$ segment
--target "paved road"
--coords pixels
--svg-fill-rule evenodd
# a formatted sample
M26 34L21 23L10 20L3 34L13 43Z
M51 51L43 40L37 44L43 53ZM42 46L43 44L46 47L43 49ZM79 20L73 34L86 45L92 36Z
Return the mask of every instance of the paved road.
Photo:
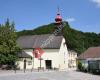
M30 72L22 73L24 72L19 72L15 74L12 72L5 73L4 71L3 75L1 71L0 74L0 80L100 80L100 76L98 75L94 75L86 73L85 73L74 71L68 70L70 71L51 71L47 72L49 71L41 72Z

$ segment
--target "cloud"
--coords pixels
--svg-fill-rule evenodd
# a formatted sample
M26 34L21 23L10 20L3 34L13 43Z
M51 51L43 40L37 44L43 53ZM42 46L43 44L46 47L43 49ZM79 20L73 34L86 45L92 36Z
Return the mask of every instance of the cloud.
M92 2L96 4L96 6L100 8L100 0L91 0Z
M74 22L75 20L75 18L70 18L72 17L68 18L67 19L66 21L70 22Z

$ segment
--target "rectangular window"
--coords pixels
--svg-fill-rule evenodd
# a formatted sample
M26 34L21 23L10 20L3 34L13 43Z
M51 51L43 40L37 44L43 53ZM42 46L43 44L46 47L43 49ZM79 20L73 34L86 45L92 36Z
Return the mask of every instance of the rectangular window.
M32 65L32 61L28 61L28 65Z

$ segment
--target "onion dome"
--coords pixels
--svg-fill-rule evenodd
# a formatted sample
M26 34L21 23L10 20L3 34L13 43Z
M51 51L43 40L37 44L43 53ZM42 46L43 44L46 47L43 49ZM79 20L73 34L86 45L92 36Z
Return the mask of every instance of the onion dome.
M62 21L62 19L60 15L61 14L57 14L56 18L55 19L56 22L61 21Z
M59 12L59 8L58 7L58 12L55 19L56 23L61 23L62 19Z

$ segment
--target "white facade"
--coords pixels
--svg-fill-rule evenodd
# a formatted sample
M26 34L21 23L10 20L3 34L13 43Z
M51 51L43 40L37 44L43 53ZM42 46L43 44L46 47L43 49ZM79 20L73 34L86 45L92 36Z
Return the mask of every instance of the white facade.
M42 58L41 63L41 67L45 69L47 68L58 69L62 70L63 69L67 69L68 67L68 55L69 57L67 47L65 43L65 39L63 37L61 44L60 49L43 49L44 52L42 56L40 57ZM32 56L32 59L28 58L26 58L26 69L33 69L31 68L35 69L38 69L40 66L40 59L39 61L36 57L35 59L32 53L32 49L25 49L24 51L28 54ZM21 69L25 68L24 67L24 62L25 58L24 58L19 61L18 62L18 67Z
M69 68L76 68L76 64L77 54L75 51L71 50L67 51L69 52L68 55L69 56L68 59L68 64Z
M24 60L26 60L26 69L32 69L33 67L33 62L31 58L20 58L19 62L18 60L16 64L17 66L17 68L22 69L24 69Z

